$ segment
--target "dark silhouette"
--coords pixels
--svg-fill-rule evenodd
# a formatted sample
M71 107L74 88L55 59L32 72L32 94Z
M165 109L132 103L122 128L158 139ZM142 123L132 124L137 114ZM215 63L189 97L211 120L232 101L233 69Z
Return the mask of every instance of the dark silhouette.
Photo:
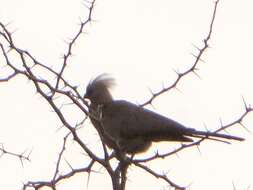
M119 149L120 151L132 154L143 152L147 150L153 142L166 141L193 142L191 137L200 138L205 138L226 142L218 138L242 141L245 139L238 137L224 134L220 134L212 132L198 131L192 128L188 128L181 124L173 120L141 107L129 102L122 100L113 100L109 90L115 83L113 78L106 74L103 74L90 81L89 85L87 86L86 93L84 97L90 100L91 102L89 109L91 120L94 126L97 130L103 142L109 147L115 149Z

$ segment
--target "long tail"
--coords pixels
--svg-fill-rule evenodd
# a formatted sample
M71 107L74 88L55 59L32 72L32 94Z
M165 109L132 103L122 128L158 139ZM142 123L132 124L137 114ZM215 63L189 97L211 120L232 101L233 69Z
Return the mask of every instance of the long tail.
M192 129L185 135L188 136L200 138L204 138L205 137L212 140L216 140L218 139L210 138L211 137L215 137L219 138L228 139L240 141L244 141L245 139L240 137L229 135L223 134L212 132L196 131L198 130Z

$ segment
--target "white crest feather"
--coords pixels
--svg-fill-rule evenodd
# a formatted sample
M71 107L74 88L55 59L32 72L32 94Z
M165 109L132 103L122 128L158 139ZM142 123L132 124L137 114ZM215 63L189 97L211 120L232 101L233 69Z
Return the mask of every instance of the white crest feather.
M108 89L108 90L114 86L115 86L116 83L114 78L112 78L109 74L105 73L103 74L102 74L98 76L94 79L90 81L88 86L87 89L87 90L91 88L104 88Z

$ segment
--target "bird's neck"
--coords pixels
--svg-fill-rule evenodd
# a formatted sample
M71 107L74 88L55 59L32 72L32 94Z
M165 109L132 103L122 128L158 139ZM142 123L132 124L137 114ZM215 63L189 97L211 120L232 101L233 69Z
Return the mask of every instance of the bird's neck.
M91 102L91 105L89 105L93 108L97 108L97 107L106 105L112 102L113 101L104 101L100 102Z
M94 103L98 106L99 105L104 105L112 102L113 100L112 95L108 92L106 91L101 94L103 95L101 95L95 99Z
M106 105L112 102L113 101L112 97L111 99L103 99L103 101L92 101L90 106L93 108L97 108L97 107Z

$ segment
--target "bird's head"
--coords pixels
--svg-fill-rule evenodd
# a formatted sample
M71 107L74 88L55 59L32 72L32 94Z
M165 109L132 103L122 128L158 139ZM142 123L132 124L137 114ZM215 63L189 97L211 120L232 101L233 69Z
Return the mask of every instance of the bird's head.
M98 76L95 79L91 80L86 88L86 92L84 96L84 98L88 99L92 102L90 103L99 104L103 104L111 102L113 99L109 89L115 85L115 81L110 75L106 74L102 74Z

